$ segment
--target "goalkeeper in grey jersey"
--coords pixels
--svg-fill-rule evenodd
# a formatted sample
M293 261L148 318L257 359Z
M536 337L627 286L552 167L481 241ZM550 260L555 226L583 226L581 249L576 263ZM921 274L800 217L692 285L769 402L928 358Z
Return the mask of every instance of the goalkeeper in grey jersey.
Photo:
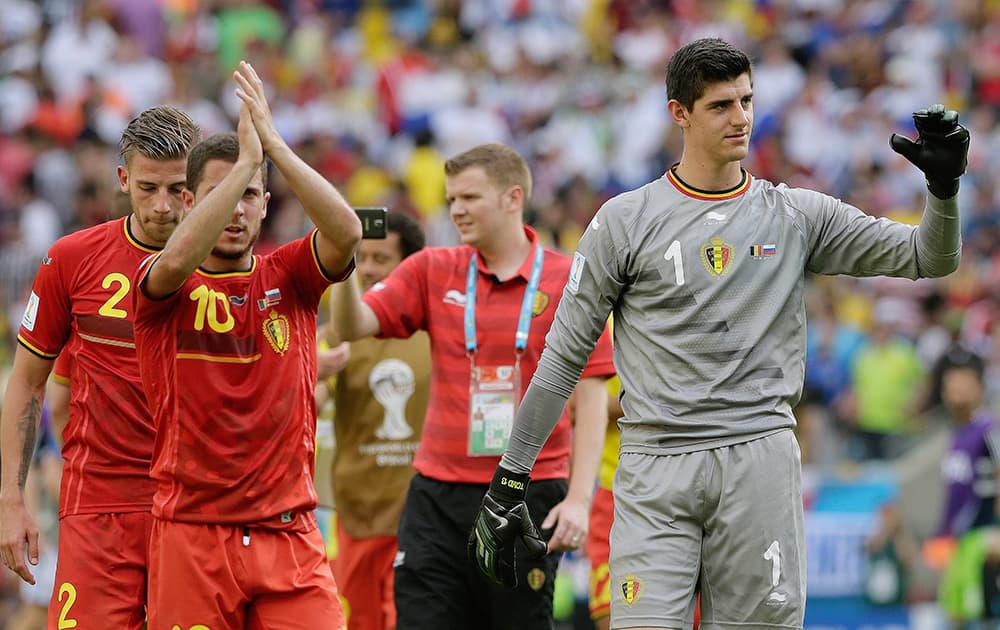
M955 112L936 106L914 113L917 141L893 134L891 146L925 173L929 190L921 223L915 227L873 217L828 195L758 180L740 166L747 154L753 119L751 63L745 54L719 39L702 39L680 48L667 68L668 111L684 134L682 159L660 179L610 200L599 210L581 239L545 350L519 410L510 441L470 537L470 554L487 575L504 582L519 553L540 553L537 531L521 502L534 459L554 425L610 313L614 314L615 363L623 385L620 462L614 484L615 511L610 560L613 628L689 628L696 593L700 591L703 629L803 628L805 569L800 460L792 411L802 392L805 357L804 272L861 276L942 277L958 268L961 248L957 204L958 182L966 167L969 135Z

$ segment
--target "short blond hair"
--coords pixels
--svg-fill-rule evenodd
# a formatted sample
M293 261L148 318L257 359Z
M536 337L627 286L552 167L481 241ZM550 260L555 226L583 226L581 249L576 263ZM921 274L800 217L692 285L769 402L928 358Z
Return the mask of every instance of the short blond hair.
M128 165L137 153L153 160L164 161L186 159L190 149L201 139L201 129L183 110L167 106L158 106L143 111L129 122L121 137L120 144L120 153L124 163Z
M454 176L474 167L481 167L489 179L501 189L506 190L514 186L519 186L523 189L525 205L530 198L532 190L532 177L527 162L513 149L500 143L491 143L477 146L453 157L445 162L444 170L447 176Z

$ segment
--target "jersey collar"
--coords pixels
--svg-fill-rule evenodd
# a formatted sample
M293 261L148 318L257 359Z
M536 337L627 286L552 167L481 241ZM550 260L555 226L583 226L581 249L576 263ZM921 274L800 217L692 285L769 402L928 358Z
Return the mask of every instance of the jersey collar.
M530 280L533 266L535 248L539 241L537 233L531 226L523 225L523 229L525 234L528 238L531 248L515 275L508 279L508 281L516 277L523 278L526 282ZM487 268L486 262L481 253L478 249L472 248L475 256L476 256L480 274L492 275L492 272Z
M741 182L736 186L730 189L722 191L707 191L693 187L687 184L676 175L675 171L676 165L673 166L665 174L666 179L680 192L685 195L692 198L703 201L719 201L731 199L739 196L746 192L750 185L752 177L746 170L741 168L742 178Z
M133 233L131 226L131 220L132 214L130 214L120 219L123 225L123 229L126 240L132 245L138 249L145 252L150 253L161 251L162 248L147 244L139 240Z

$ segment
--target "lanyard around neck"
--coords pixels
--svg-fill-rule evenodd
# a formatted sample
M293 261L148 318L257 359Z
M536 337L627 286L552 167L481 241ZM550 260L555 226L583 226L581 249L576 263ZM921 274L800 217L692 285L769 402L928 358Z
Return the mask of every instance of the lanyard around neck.
M536 244L531 274L522 302L515 339L515 350L519 352L524 351L527 345L535 297L539 287L544 255L544 249L540 244ZM464 327L467 353L475 353L477 349L476 326L475 322L476 302L476 293L478 278L477 252L473 252L468 268L464 313Z

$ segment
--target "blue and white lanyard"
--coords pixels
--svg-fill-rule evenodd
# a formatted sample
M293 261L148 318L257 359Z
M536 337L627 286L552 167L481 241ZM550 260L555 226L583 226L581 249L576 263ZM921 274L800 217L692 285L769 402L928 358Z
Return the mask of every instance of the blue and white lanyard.
M537 243L530 278L522 302L515 339L515 349L518 356L525 350L527 346L534 302L539 287L544 255L544 249ZM477 347L475 316L476 310L476 292L478 277L477 255L474 251L470 261L467 274L466 297L464 312L464 326L467 354L472 355L476 352Z

